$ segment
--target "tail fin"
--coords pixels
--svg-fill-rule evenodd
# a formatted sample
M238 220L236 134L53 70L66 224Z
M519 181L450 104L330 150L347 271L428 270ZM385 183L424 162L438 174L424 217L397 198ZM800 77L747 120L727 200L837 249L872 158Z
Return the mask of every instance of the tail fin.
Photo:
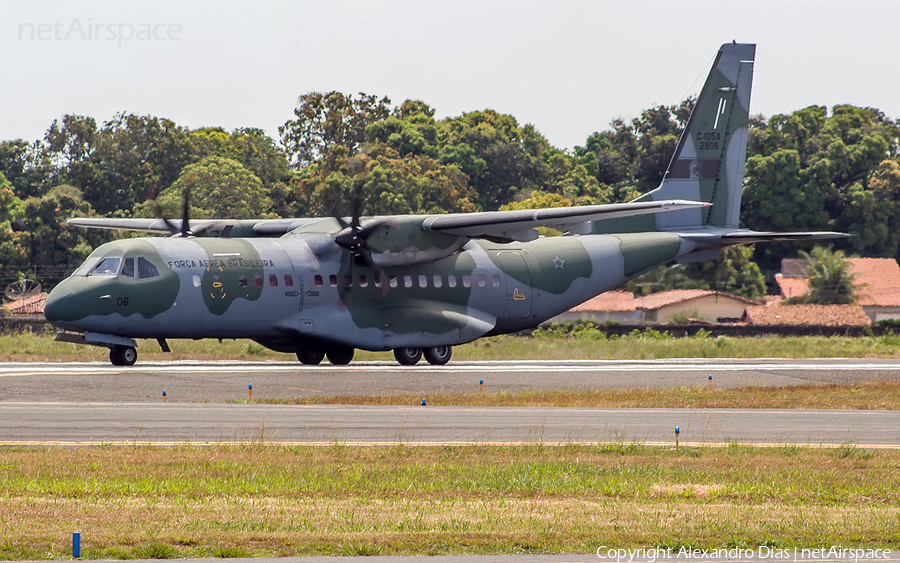
M660 186L634 201L652 201L679 199L712 203L709 207L631 219L595 221L593 232L602 233L649 231L673 231L708 226L737 228L738 224L748 130L750 96L755 48L754 44L727 43L721 46L712 69L692 111Z

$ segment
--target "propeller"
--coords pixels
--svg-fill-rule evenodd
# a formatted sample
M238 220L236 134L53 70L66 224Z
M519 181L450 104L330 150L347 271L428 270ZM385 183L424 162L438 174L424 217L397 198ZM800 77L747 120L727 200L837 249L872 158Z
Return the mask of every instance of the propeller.
M352 276L354 257L361 257L368 267L372 269L375 277L380 279L382 273L380 268L375 263L371 253L366 247L366 242L369 236L379 228L381 222L376 220L369 223L363 228L360 224L360 218L362 203L361 188L354 191L351 203L351 215L349 224L335 206L332 213L342 230L335 235L333 239L337 245L350 251L351 258L348 270L348 275Z
M189 237L196 237L201 236L212 226L209 224L196 230L191 230L190 225L190 189L186 186L183 191L183 202L181 224L180 228L167 218L164 213L160 213L160 216L172 236Z

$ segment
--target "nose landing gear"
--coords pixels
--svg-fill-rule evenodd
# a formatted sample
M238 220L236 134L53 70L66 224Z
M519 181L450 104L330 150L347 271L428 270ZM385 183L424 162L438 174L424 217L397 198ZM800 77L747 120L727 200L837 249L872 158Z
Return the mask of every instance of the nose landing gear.
M110 347L109 357L112 364L116 366L130 366L134 365L137 359L137 353L134 347L118 345L114 345Z

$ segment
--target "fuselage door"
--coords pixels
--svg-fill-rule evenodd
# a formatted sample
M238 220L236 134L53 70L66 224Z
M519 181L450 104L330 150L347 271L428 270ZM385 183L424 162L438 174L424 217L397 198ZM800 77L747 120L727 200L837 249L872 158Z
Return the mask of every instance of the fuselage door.
M519 250L500 250L497 257L499 265L506 277L505 283L506 299L505 316L511 318L527 318L531 313L533 294L530 272L524 258Z

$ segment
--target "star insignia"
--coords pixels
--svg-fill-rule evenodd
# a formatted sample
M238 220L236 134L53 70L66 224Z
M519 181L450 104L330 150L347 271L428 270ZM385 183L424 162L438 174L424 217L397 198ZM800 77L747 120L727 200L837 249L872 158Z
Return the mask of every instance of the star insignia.
M555 269L564 269L565 260L562 259L557 256L555 256L555 257L552 261L555 267Z

